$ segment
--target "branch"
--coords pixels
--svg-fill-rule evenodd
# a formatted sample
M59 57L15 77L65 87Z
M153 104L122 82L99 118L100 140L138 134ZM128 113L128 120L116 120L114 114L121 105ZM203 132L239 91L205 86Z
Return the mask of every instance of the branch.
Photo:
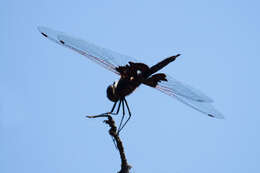
M116 142L116 145L119 151L120 156L121 160L121 170L117 173L129 173L129 170L132 168L130 167L132 166L128 165L124 150L124 148L121 140L118 134L117 133L117 128L115 124L115 122L111 116L107 113L106 113L104 114L103 114L95 116L87 116L87 118L93 118L108 117L106 118L108 119L103 121L110 126L109 133Z

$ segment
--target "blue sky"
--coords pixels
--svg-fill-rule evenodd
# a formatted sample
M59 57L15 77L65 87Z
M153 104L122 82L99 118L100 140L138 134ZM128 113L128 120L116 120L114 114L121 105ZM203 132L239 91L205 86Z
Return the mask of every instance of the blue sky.
M260 120L259 111L259 44L260 40L259 27L259 2L255 1L143 1L81 1L77 0L73 1L9 1L1 2L0 13L1 26L0 31L1 40L0 63L0 173L27 173L36 172L40 173L99 172L117 172L120 167L119 157L107 132L108 128L103 124L101 119L92 120L86 119L84 115L101 113L111 109L112 103L105 96L106 87L119 77L72 51L53 43L41 36L37 30L37 26L45 26L65 32L96 44L133 57L151 65L170 55L183 54L163 70L176 78L201 90L215 100L214 106L224 114L225 120L212 119L151 88L142 85L127 99L134 116L121 134L129 163L133 166L132 172L174 172L178 173L195 172L205 173L260 172L259 163L260 155L259 124ZM121 117L115 117L118 121Z

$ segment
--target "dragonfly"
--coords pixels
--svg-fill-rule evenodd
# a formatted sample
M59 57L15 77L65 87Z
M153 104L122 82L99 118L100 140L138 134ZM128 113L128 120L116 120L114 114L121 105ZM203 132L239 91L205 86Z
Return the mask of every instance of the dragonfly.
M176 99L190 107L213 118L222 119L225 117L212 105L213 100L197 89L194 88L177 80L168 74L166 73L156 73L160 70L175 60L180 54L168 57L150 67L147 65L136 60L135 58L121 54L86 41L46 27L41 26L37 28L43 36L60 45L75 51L98 64L110 71L111 71L120 76L120 79L107 87L107 98L114 103L111 110L107 114L117 115L119 113L121 105L123 114L120 123L118 130L118 134L121 131L130 119L132 114L126 99L127 96L134 92L136 88L143 84L156 89ZM128 118L124 121L126 113L126 108L127 110ZM118 102L117 110L114 113L114 111Z

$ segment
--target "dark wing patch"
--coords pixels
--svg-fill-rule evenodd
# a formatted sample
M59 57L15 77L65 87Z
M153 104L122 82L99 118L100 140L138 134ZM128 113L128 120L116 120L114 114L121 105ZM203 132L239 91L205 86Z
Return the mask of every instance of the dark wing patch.
M159 73L154 75L153 75L147 79L143 82L144 84L150 86L150 87L154 87L155 88L158 84L159 82L163 81L167 81L166 76L164 73Z
M42 32L41 34L46 37L48 37L46 34Z

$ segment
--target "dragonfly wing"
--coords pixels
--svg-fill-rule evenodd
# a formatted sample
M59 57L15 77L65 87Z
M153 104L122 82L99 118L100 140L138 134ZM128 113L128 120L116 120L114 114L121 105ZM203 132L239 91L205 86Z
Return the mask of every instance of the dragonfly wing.
M213 102L213 100L204 94L200 91L189 86L180 82L169 75L167 73L166 76L167 81L161 81L156 87L158 90L162 89L168 93L175 95L181 96L194 101L203 102Z
M115 68L119 66L123 66L127 64L128 64L129 61L136 62L134 58L124 55L118 53L111 50L100 47L88 42L65 34L65 33L53 30L46 27L38 27L38 29L44 36L57 43L73 50L81 54L91 60L99 64L105 68L117 74L119 74L116 70Z
M164 88L158 87L157 89L166 94L175 98L181 102L196 110L205 114L211 117L218 118L218 119L222 119L225 117L217 110L216 110L212 104L208 102L201 102L195 101L179 95L173 94L175 93L170 92Z
M107 69L119 75L115 68L119 66L125 66L129 61L138 62L134 58L117 53L108 49L102 48L91 43L69 36L62 32L57 31L50 29L46 27L38 27L38 30L46 37L60 45L62 45L75 51L83 55L93 61L101 65ZM200 92L188 86L181 83L168 75L167 76L167 82L165 81L160 82L156 87L159 90L167 94L176 98L187 105L201 112L213 117L219 118L223 118L223 116L209 103L213 101L208 97Z
M64 33L50 29L50 28L39 26L41 27L37 27L38 31L44 36L52 41L56 42L58 44L63 45L59 42L58 35L64 34Z

